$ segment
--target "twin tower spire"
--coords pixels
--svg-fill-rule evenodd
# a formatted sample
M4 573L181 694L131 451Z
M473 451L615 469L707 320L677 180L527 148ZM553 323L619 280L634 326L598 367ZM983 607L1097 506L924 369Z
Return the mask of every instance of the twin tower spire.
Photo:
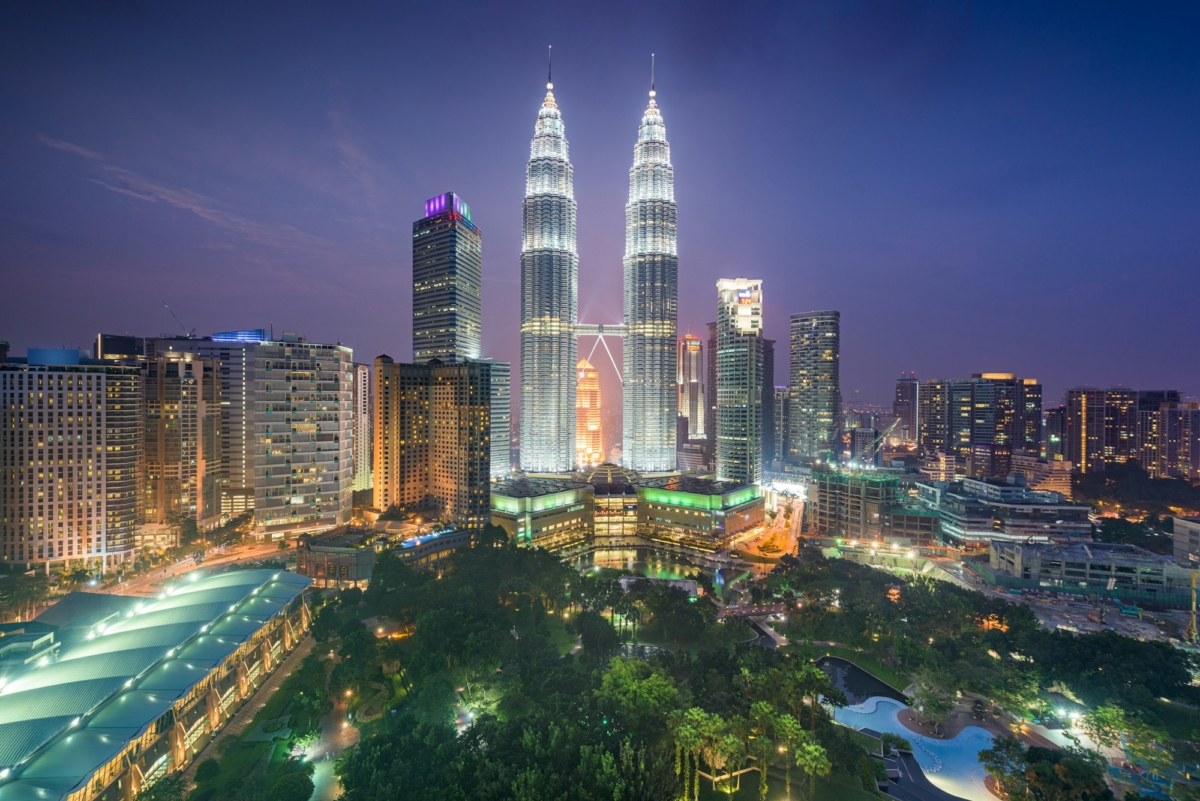
M576 204L573 192L573 174L562 117L553 93L552 64L548 63L547 92L538 116L526 174L521 261L521 468L528 472L562 473L575 469L575 421L577 336L596 331L578 321L578 255L576 249ZM640 472L666 472L675 470L677 286L676 217L673 174L663 118L657 106L652 55L650 99L638 130L630 176L624 258L624 326L604 326L605 333L623 333L623 464Z

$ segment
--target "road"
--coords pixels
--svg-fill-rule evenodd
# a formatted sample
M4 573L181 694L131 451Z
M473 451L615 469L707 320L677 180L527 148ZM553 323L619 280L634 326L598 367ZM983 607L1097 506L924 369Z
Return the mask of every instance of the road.
M230 547L224 554L215 551L198 565L192 557L133 578L104 587L88 588L88 591L124 595L157 595L160 591L160 584L196 569L221 567L240 562L263 560L282 555L286 558L287 552L280 552L277 542L270 541L263 543L255 543Z

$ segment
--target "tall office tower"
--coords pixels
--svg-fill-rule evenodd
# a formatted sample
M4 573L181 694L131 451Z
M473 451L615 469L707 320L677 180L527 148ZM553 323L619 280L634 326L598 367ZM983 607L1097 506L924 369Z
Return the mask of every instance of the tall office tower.
M219 362L189 353L166 353L146 361L143 383L145 481L142 486L144 494L143 522L149 526L168 526L178 517L193 517L200 530L206 530L220 522L223 463L221 448L221 404Z
M856 427L851 430L851 462L858 467L868 466L878 466L882 448L882 438L879 431L874 428Z
M597 465L605 461L602 434L602 415L601 392L598 374L594 367L584 358L577 363L576 429L576 451L575 462L579 467Z
M1065 417L1066 411L1065 406L1061 405L1044 411L1044 445L1043 450L1045 458L1049 460L1063 460L1065 456L1065 440L1066 424Z
M0 366L0 561L30 569L35 565L64 565L77 559L98 563L102 570L133 557L139 512L138 486L142 449L141 368L81 357L77 350L30 349L26 359L9 357Z
M945 379L926 379L921 382L918 392L917 415L917 430L918 450L922 454L950 453L950 406L951 382Z
M900 439L905 442L916 442L918 438L918 429L919 383L915 376L915 372L902 373L896 384L893 406L893 414L900 419L897 425L900 433Z
M781 470L788 457L790 450L789 444L790 426L790 389L787 385L774 387L772 391L774 398L774 440L772 452L775 456L771 465L772 469Z
M676 385L677 389L677 415L687 420L687 439L701 439L706 437L707 425L705 414L706 399L705 395L703 345L700 339L690 334L678 340Z
M790 383L792 395L791 418L791 445L794 463L815 460L829 460L841 454L840 342L840 313L836 311L816 311L791 315L790 324Z
M717 479L756 485L761 481L763 448L762 437L763 304L761 279L721 279L717 282L718 298L716 364L717 410L715 455Z
M506 478L511 471L513 462L511 451L511 367L509 362L503 362L490 359L481 360L491 365L491 413L490 434L491 444L490 467L492 479L499 480Z
M1080 473L1102 472L1107 464L1123 463L1137 456L1137 391L1120 388L1106 390L1078 388L1067 391L1064 417L1065 425L1065 456Z
M480 358L481 330L481 232L472 222L470 208L455 193L446 193L425 201L425 216L413 223L413 361L420 364L434 358L446 363Z
M627 330L623 343L623 463L641 472L671 471L676 468L676 371L677 291L676 209L673 174L664 122L656 102L653 80L648 105L641 121L630 176L629 198L626 208L626 242L624 260L624 317Z
M163 338L147 340L147 359L171 352L191 353L220 361L222 408L222 445L227 485L222 500L222 513L233 517L253 508L255 533L279 537L293 532L330 527L349 522L352 510L353 474L353 369L351 348L339 345L309 343L304 337L285 332L276 339L264 328L217 333L210 338Z
M492 362L470 361L446 365L435 359L425 364L400 364L383 355L375 359L375 463L374 506L384 511L393 507L425 511L468 529L479 529L490 520Z
M776 421L775 400L775 340L763 338L762 400L763 440L763 456L762 463L766 468L770 468L778 457L775 448L776 435L775 426Z
M373 411L370 366L366 364L354 364L354 390L353 449L354 459L353 488L355 492L371 489L373 485L372 470L372 421Z
M522 469L537 472L566 472L574 468L576 335L574 330L578 308L578 257L576 251L576 203L573 196L573 176L562 117L548 81L546 95L538 116L527 169L526 195L523 204L523 242L521 256L521 346L520 453Z
M708 442L709 451L708 455L710 469L715 469L715 452L717 409L717 388L716 384L717 364L717 322L709 322L707 326L707 350L708 356L706 368L705 395L705 437Z

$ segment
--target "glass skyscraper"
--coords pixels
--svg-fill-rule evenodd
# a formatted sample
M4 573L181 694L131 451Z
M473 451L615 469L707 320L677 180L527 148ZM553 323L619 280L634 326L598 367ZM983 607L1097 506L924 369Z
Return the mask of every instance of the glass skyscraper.
M480 358L481 328L481 233L472 221L470 207L452 192L425 201L425 217L413 223L413 361L423 364L434 358L450 363Z
M576 203L573 196L573 178L562 117L552 92L553 84L547 82L547 92L538 116L527 169L526 193L523 205L523 240L521 256L521 351L520 456L522 469L533 472L568 472L574 467L577 342L575 329L578 303L578 256L576 250Z
M840 313L836 311L816 311L791 315L790 323L790 374L791 396L790 422L792 447L797 461L828 460L841 455L840 332Z
M676 422L678 403L676 392L677 273L676 216L672 167L663 118L657 106L652 83L648 105L640 125L630 177L629 199L626 209L626 243L624 259L624 313L626 328L623 353L624 391L623 459L625 464L641 472L672 471L676 466Z
M716 438L716 471L718 480L755 484L761 481L763 449L762 401L764 356L763 339L763 304L761 279L722 279L717 282L718 296L716 370L717 401Z

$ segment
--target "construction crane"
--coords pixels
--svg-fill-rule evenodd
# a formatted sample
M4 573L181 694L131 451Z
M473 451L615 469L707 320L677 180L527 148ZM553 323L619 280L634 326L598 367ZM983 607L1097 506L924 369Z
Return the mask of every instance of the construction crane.
M195 334L195 327L189 331L180 320L173 310L169 306L165 300L162 301L164 306L179 325L184 332L186 338L193 338Z
M892 432L901 420L898 418L890 425L877 437L859 453L852 455L852 461L856 461L860 463L867 462L874 462L873 456L876 449Z

